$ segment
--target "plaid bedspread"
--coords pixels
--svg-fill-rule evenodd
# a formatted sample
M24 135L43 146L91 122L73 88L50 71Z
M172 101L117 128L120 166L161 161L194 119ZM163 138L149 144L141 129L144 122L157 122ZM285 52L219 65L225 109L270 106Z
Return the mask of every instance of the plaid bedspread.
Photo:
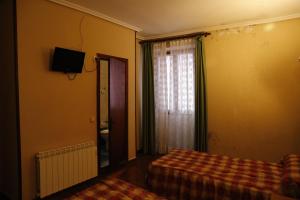
M65 199L68 200L166 200L163 198L159 197L156 195L143 189L126 182L119 179L114 178L110 178L110 179L103 180L103 181L88 188L82 191L77 193L69 198Z
M270 200L272 193L280 193L280 185L282 170L282 164L272 163L245 159L233 158L227 156L215 155L185 150L174 149L168 154L152 162L148 170L148 176L147 180L149 185L153 191L169 199L178 200L223 200L227 199L234 200Z

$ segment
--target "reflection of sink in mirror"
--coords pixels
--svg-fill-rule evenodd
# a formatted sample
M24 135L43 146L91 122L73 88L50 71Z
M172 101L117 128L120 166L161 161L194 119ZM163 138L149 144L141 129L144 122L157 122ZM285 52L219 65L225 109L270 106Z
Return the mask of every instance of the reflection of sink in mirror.
M99 132L102 134L109 134L109 129L104 129Z

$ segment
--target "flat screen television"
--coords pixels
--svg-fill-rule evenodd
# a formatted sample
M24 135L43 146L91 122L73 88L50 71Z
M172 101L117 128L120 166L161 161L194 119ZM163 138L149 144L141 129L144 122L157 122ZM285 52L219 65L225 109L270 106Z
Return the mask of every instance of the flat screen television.
M53 58L52 66L52 70L54 71L58 71L68 73L80 73L82 72L82 68L84 64L85 52L77 51L63 48L57 47L55 47Z

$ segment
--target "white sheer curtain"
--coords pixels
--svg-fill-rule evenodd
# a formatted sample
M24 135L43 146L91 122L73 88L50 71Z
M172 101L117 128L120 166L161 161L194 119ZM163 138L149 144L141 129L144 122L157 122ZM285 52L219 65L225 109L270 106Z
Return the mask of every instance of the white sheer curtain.
M170 148L178 148L193 149L194 145L194 83L194 55L195 43L193 39L184 39L167 42L157 43L153 44L154 77L155 109L155 124L156 128L155 132L156 136L156 151L159 153L167 153Z

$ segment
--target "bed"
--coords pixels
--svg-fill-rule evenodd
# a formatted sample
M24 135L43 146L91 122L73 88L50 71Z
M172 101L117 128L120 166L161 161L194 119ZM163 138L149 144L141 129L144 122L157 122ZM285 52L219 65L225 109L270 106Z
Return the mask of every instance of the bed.
M270 200L273 194L285 195L295 198L300 198L300 155L287 155L280 163L273 163L254 160L234 158L226 156L203 153L187 150L174 149L169 153L154 161L149 165L147 178L147 182L152 191L171 200L231 200Z
M145 190L129 183L116 178L108 178L90 187L75 194L70 197L65 199L66 200L167 200L165 199Z

